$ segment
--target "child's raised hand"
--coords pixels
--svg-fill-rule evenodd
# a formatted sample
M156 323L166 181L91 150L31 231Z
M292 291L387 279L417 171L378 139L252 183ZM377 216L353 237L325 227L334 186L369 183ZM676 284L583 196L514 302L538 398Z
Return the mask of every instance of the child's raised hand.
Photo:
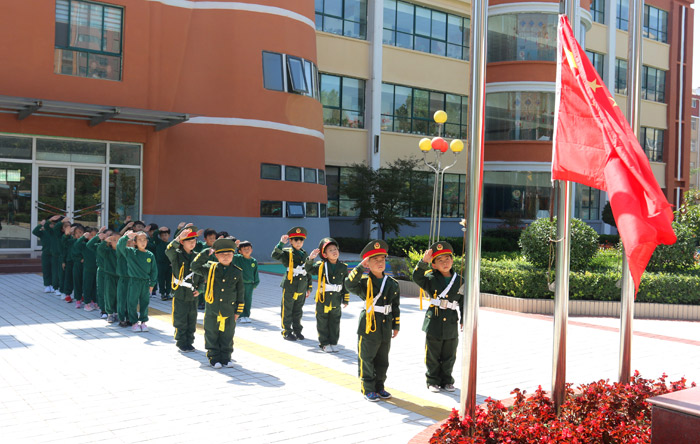
M235 244L238 249L239 245L241 242L240 240L236 239Z
M213 255L215 254L215 250L213 248L209 248L208 252L209 256Z
M286 244L288 242L289 238L290 237L286 234L282 236L281 235L280 241L281 243Z
M432 253L433 253L432 249L427 249L429 250L426 250L423 256L422 261L426 263L431 263L432 259Z
M177 229L179 230L183 228L183 226L184 228L186 224L185 222L181 222L177 225Z
M45 223L45 218L43 221L42 219L39 223L39 225L44 225Z
M152 230L152 226L153 225L149 224L144 228L144 231L149 232Z
M181 241L182 238L188 235L192 232L192 230L188 228L184 228L179 234L177 238L178 241Z
M106 226L102 226L99 230L98 233L102 233L106 231Z
M313 259L319 255L320 251L319 249L314 249L314 251L313 249L309 255L309 259Z
M368 258L364 258L359 264L359 266L361 266L365 268L369 267L368 266L369 260L369 256Z
M105 232L100 231L98 234L98 238L102 241L104 241L107 236Z
M202 229L201 229L197 231L197 235L198 237L202 235L204 230Z
M128 223L132 221L132 219L131 215L128 215L127 217L126 215L125 222Z
M131 230L129 230L125 232L124 235L128 237L129 241L130 240L134 239L136 233L135 233Z

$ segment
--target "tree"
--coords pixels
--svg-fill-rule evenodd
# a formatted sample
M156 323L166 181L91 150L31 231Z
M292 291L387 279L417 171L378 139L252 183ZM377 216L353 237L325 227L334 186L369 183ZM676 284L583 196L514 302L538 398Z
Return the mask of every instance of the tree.
M608 201L605 206L603 210L602 217L603 222L616 228L616 223L611 207L610 202Z
M389 233L397 233L402 225L415 226L413 222L403 217L408 212L410 204L431 195L428 185L424 183L412 183L411 179L419 164L419 160L414 158L401 158L392 162L385 168L375 170L363 163L357 163L350 165L351 173L343 192L348 198L355 201L354 208L360 211L354 223L359 224L368 219L379 227L382 240Z
M700 189L691 189L685 192L683 202L680 207L676 210L675 215L676 221L688 227L696 238L700 239Z

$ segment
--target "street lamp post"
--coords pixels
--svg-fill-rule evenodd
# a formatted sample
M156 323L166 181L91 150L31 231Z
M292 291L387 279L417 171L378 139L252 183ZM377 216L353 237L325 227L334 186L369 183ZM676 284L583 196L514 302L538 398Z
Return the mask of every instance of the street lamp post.
M442 199L442 194L444 179L444 172L456 164L456 155L464 149L464 145L462 141L458 139L453 140L449 145L440 135L441 134L443 125L447 119L447 114L444 110L439 110L434 113L433 119L438 125L438 136L432 139L426 138L421 139L419 143L419 147L423 154L425 164L435 173L433 192L428 247L439 240L440 234ZM442 166L442 155L447 152L448 148L453 152L455 159L450 165ZM426 159L430 151L434 151L434 160L430 162Z

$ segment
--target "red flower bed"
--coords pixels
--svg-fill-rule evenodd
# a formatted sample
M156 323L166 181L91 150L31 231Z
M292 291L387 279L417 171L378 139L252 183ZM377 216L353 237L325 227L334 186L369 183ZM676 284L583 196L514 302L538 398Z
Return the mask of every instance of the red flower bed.
M558 418L552 401L539 386L533 396L526 397L524 391L514 390L515 399L512 407L506 407L499 401L488 398L486 409L479 406L474 419L468 416L462 420L455 409L447 421L437 430L430 440L431 444L449 443L453 444L542 443L600 444L617 443L649 443L651 431L651 407L644 399L687 388L685 378L667 385L665 373L658 381L643 379L636 370L628 385L617 383L611 384L606 380L580 386L577 394L567 383L565 399Z

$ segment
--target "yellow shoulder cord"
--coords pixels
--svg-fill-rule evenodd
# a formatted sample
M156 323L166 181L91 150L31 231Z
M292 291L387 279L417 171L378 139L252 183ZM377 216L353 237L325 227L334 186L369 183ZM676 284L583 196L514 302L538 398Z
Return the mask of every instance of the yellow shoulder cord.
M174 274L173 276L172 274L171 281L171 287L173 290L177 290L183 281L184 267L184 263L182 263L180 268L178 277L176 282Z
M205 302L210 304L214 302L213 292L214 282L215 270L218 264L219 263L212 263L211 267L208 274L205 293L204 300L205 298Z
M425 292L424 291L421 287L420 289L419 294L419 304L421 312L423 308L423 301Z
M374 306L374 297L373 284L370 276L367 282L366 307L366 334L376 331L376 316L373 308Z
M325 281L323 277L324 262L321 262L321 264L319 267L318 282L316 296L316 302L325 303Z
M439 307L435 306L435 314L436 316L440 313L438 313L438 308ZM437 290L435 290L434 297L436 299L438 298L437 294Z
M293 251L289 251L289 263L288 268L287 279L291 284L293 281Z

